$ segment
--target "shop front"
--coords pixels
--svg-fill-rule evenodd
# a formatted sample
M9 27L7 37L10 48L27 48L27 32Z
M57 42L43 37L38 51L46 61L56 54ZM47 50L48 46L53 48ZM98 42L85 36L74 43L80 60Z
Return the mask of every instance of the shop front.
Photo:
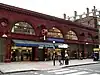
M32 59L32 47L28 47L16 46L12 46L11 51L11 59L12 63L14 61L31 61Z
M11 61L32 61L36 60L41 61L48 60L52 60L53 51L55 50L56 52L57 53L60 49L61 51L60 47L63 47L61 46L66 44L59 43L55 43L55 44L48 42L38 42L34 41L24 40L13 39L12 41L11 52Z

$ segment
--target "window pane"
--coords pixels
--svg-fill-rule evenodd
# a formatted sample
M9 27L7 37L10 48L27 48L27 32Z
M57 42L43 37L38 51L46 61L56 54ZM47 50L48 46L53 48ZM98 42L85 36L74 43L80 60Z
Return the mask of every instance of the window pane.
M47 36L49 37L62 38L63 38L63 36L60 30L54 27L53 28L48 30L48 32Z
M78 40L78 38L74 32L72 31L67 32L67 35L64 37L67 39L74 40Z
M19 22L17 23L16 23L12 29L12 32L16 33L29 34L35 35L34 28L33 30L32 26L25 22Z

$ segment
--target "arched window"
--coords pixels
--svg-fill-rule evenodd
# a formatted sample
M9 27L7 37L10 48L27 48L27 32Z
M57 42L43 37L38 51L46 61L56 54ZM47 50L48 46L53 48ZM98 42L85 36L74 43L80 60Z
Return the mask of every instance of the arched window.
M28 34L35 35L35 32L31 25L26 22L20 22L16 23L13 27L11 32L15 33Z
M63 38L63 36L60 30L54 27L53 28L48 30L47 36L49 37L62 38Z
M65 36L66 39L74 40L78 40L78 38L75 33L76 32L70 31L66 33L68 34L66 35Z

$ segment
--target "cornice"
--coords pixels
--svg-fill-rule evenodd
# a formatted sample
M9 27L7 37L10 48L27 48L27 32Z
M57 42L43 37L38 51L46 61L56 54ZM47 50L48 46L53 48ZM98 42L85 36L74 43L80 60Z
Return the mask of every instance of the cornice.
M7 10L18 13L27 15L36 17L44 19L53 21L57 21L57 22L69 25L77 26L78 27L92 30L97 31L99 30L95 28L90 28L83 26L71 21L62 19L57 17L44 14L37 12L25 9L13 6L1 3L0 4L0 9L4 9Z

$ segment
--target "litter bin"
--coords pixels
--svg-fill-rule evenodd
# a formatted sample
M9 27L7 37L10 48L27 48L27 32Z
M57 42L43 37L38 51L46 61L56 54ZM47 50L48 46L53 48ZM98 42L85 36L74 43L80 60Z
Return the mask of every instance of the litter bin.
M99 57L99 53L98 52L94 52L93 60L96 61L98 61Z
M69 63L69 59L67 58L65 58L65 65L68 65Z
M98 60L96 56L94 56L93 60L96 61Z
M65 56L65 65L68 65L69 63L69 57L66 51Z

